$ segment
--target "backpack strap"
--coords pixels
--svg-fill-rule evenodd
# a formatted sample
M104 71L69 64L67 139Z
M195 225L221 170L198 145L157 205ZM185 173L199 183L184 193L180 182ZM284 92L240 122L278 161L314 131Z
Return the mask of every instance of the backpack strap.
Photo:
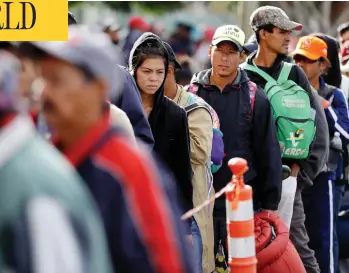
M259 75L263 78L268 82L276 82L274 78L273 78L268 74L259 68L253 65L252 65L245 63L241 65L241 69L242 68L245 70L253 72Z
M250 81L248 83L249 87L249 91L250 101L252 113L253 115L255 103L255 99L257 90L257 86L254 82Z
M293 64L287 62L283 62L283 65L278 78L277 81L277 82L281 84L287 81L291 70L293 66Z
M189 85L188 88L188 92L196 95L199 89L199 86L197 84L193 84L193 83Z
M193 103L183 108L186 110L187 114L194 110L199 108L203 108L206 109L211 115L209 107L205 104L200 102L201 101L198 101Z

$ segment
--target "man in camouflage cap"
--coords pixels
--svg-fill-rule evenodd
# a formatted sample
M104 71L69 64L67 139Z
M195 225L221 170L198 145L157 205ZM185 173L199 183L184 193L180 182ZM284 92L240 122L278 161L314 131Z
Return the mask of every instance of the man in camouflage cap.
M286 80L291 80L308 93L310 103L310 107L316 110L316 127L315 140L313 141L308 159L282 159L283 165L288 165L291 169L291 176L283 181L281 199L278 209L281 218L290 229L290 238L297 250L308 273L319 273L320 270L313 250L308 247L309 238L305 226L305 217L302 199L302 189L313 184L313 181L324 165L323 158L326 158L327 154L321 135L325 131L326 121L323 116L323 111L317 99L313 93L311 87L305 74L299 66L293 64ZM249 78L259 86L264 89L268 81L261 75L265 73L277 80L285 63L289 48L291 38L290 33L295 30L301 30L302 25L291 20L283 10L279 8L271 6L264 6L255 10L250 17L250 24L255 34L258 45L258 50L250 55L247 59L247 64L254 67L253 71L245 66L245 71L247 71Z
M255 10L252 14L250 18L250 24L253 30L256 31L261 27L270 24L282 30L290 31L295 30L302 30L302 25L291 20L289 18L285 12L281 9L277 7L269 6L264 6Z

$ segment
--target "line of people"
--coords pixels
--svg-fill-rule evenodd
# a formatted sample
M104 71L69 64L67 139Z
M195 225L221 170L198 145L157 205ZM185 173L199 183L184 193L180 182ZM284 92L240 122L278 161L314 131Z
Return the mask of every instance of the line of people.
M228 254L225 197L221 197L184 223L180 219L181 215L211 197L231 180L231 173L227 165L228 160L234 157L246 158L249 168L243 179L253 188L254 211L278 214L290 231L290 238L297 250L307 272L338 272L338 242L336 227L340 203L346 181L349 129L348 103L344 93L336 86L329 85L324 76L334 61L329 49L338 47L336 41L322 33L301 37L291 60L288 55L291 31L302 29L301 24L291 21L283 10L270 6L263 6L252 13L250 23L255 39L256 50L247 52L244 32L236 25L227 25L216 28L208 53L213 67L195 74L187 87L177 84L175 74L181 67L170 45L151 32L146 32L137 39L130 51L127 68L120 66L112 42L106 34L78 24L72 14L68 13L69 37L68 42L3 42L0 47L0 187L0 271L31 272L182 272L209 273L215 270L214 258L220 245ZM288 178L283 177L283 169L291 170Z

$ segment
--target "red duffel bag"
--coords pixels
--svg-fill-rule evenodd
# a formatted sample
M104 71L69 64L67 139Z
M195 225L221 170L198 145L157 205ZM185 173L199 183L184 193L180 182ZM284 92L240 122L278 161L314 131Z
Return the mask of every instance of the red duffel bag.
M255 238L256 246L257 270L258 273L306 273L304 266L295 248L289 239L289 232L286 226L279 217L273 214L265 212L255 214Z

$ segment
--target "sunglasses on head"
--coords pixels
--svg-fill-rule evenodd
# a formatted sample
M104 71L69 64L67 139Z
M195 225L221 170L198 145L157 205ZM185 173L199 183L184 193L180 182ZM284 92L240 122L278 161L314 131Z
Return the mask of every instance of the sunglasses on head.
M293 57L295 62L297 63L298 62L302 62L310 64L312 64L317 62L321 59L315 60L311 60L305 57L305 56L300 55L296 55Z

